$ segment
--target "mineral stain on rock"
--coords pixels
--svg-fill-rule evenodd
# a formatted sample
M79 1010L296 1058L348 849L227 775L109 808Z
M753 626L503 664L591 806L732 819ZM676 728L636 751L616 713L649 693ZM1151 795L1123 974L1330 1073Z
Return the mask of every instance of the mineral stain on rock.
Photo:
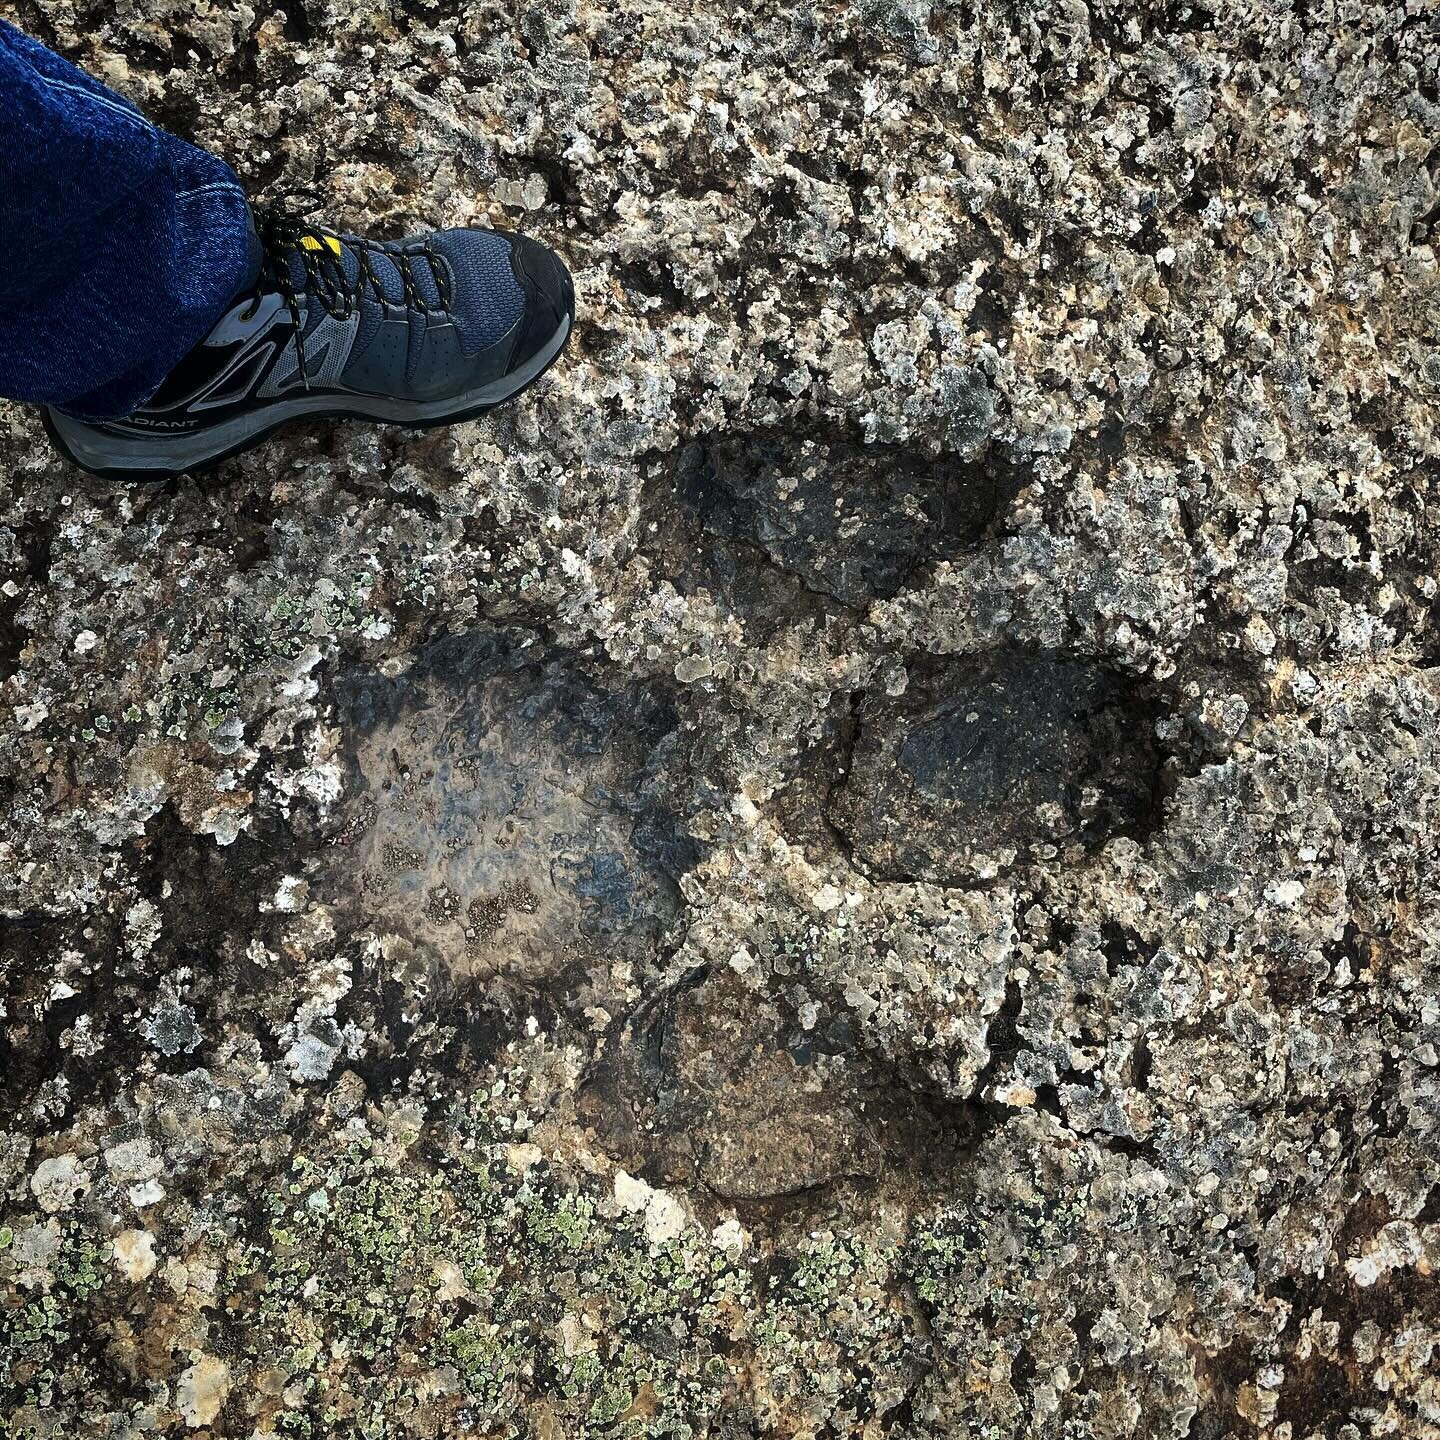
M1070 843L1092 844L1147 824L1153 813L1155 783L1162 759L1155 740L1153 699L1105 668L1077 659L1017 649L914 667L904 695L866 697L858 707L857 734L848 773L831 793L829 817L863 863L885 878L957 883L1028 855L1038 855Z
M328 876L331 887L365 927L430 948L454 975L501 975L532 982L556 974L571 960L601 956L643 963L653 955L677 909L676 880L696 854L663 798L663 758L675 739L675 719L664 700L637 686L602 693L573 660L552 658L529 635L486 633L436 643L405 677L354 676L340 688L355 733L353 793Z

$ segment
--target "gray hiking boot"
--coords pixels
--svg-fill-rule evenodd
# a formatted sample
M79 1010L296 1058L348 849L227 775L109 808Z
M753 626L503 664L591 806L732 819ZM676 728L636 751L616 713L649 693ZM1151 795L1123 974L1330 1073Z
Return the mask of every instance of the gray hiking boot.
M564 348L574 320L574 294L570 275L554 252L522 236L478 229L442 231L387 244L317 228L292 212L255 210L252 275L216 325L141 408L120 420L85 421L51 408L45 412L47 429L58 448L79 467L108 478L161 478L198 470L251 446L286 420L321 415L349 416L419 427L469 419L518 394L547 368Z

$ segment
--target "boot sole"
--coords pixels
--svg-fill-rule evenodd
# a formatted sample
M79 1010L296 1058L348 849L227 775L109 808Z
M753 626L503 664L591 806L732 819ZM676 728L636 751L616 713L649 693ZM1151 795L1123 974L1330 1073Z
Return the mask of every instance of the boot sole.
M301 419L328 418L357 419L418 429L437 427L476 418L517 396L537 381L563 353L573 329L573 312L567 314L545 345L520 368L467 394L433 402L411 402L371 395L299 395L200 431L172 436L120 436L47 407L42 412L45 429L56 450L78 468L106 480L159 481L201 473L255 446L281 427Z

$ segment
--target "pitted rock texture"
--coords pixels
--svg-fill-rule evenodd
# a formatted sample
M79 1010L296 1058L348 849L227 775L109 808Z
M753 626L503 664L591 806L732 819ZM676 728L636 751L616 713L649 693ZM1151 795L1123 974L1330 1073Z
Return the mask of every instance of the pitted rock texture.
M169 0L19 0L4 12L274 193L318 187L336 224L397 236L432 224L522 226L563 251L576 276L580 321L568 355L520 404L446 431L303 424L197 482L125 490L59 463L30 410L0 405L0 1425L14 1437L857 1437L1264 1437L1294 1440L1440 1436L1440 578L1440 34L1424 4L859 3L816 7L569 1L258 0L228 8Z

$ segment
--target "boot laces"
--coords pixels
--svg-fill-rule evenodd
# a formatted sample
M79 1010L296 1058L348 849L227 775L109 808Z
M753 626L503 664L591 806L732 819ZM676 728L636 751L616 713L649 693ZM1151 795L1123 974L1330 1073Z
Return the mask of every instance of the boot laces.
M409 249L394 242L382 242L352 235L336 236L310 220L324 200L312 192L295 192L252 207L264 257L264 271L285 303L293 325L299 370L305 390L310 390L299 296L314 297L335 319L348 319L365 293L381 305L391 303L376 268L376 258L383 256L400 275L407 307L423 314L447 312L452 300L449 271L427 241ZM439 305L428 304L416 284L414 263L423 256L428 263ZM298 258L304 273L303 283L297 288L290 261ZM343 259L347 250L358 263L353 279L348 273Z

